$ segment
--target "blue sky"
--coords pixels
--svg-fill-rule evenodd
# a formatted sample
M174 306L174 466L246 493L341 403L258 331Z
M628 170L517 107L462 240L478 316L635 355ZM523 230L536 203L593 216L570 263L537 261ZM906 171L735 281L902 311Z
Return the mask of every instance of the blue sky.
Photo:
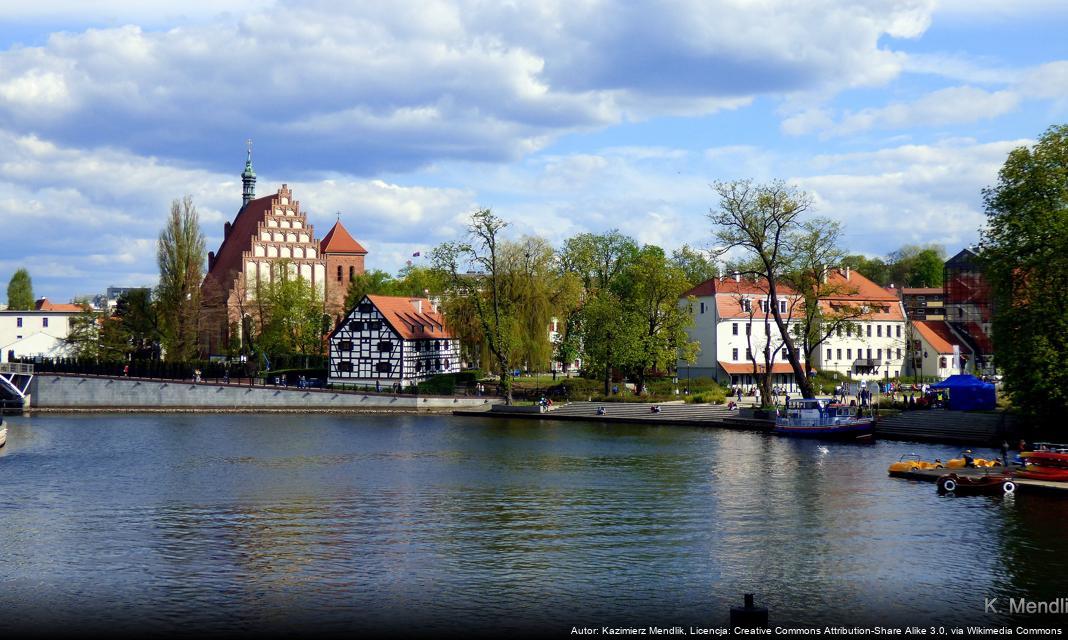
M579 0L348 3L318 1L145 3L128 0L41 0L0 5L0 237L0 280L22 267L30 269L36 293L60 301L115 285L154 285L156 238L172 200L190 193L199 207L210 250L240 205L245 138L253 138L259 196L288 183L322 235L340 211L347 227L369 250L368 267L396 271L411 255L461 234L465 218L478 207L490 207L511 222L510 233L540 233L556 243L574 233L618 228L645 243L708 248L712 234L705 214L717 204L709 183L736 178L785 179L813 195L814 213L843 221L848 251L882 256L907 243L940 243L950 254L976 241L983 219L980 189L992 183L1007 153L1068 118L1068 3L1061 0L806 0L679 0L664 3Z

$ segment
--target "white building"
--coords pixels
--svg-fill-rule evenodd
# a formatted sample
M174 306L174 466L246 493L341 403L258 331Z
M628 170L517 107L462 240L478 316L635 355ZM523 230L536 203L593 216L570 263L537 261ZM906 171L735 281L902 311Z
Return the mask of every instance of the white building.
M954 346L958 348L965 358L970 353L965 343L954 334L947 323L943 321L917 321L911 323L912 328L911 369L910 373L930 378L944 379L951 375L964 373L955 367Z
M329 383L371 386L387 390L395 385L406 387L435 375L460 372L460 344L448 330L442 317L428 299L371 295L367 295L348 313L329 338Z
M69 334L71 317L83 311L80 306L72 304L54 304L44 298L37 301L34 310L15 311L11 310L0 311L0 362L8 362L16 358L31 358L39 356L52 358L68 356L69 348L65 340Z
M846 268L828 270L825 286L836 293L822 297L820 301L825 313L852 318L837 329L818 348L811 363L818 371L834 371L858 380L875 380L899 377L904 372L908 340L907 321L902 303L896 292L885 289L858 273Z
M690 340L699 342L700 350L696 363L678 362L679 377L711 377L725 385L747 387L755 384L753 354L756 360L757 373L764 373L767 351L771 356L772 384L796 391L792 368L787 357L784 341L771 314L766 283L742 278L736 275L711 279L683 294L679 304L688 305L695 322L687 331ZM811 370L835 371L858 380L873 380L899 376L903 370L908 342L904 310L897 296L849 269L829 269L826 275L825 288L835 293L820 299L825 313L850 318L821 343L808 366ZM797 293L781 284L777 290L780 315L786 320L789 332L803 316L802 302Z
M677 362L679 378L711 377L726 386L748 387L755 384L753 363L750 355L755 353L757 372L764 373L766 349L771 355L772 384L796 391L792 368L786 355L783 340L769 308L766 283L747 279L735 275L711 279L682 294L680 304L687 305L695 321L687 331L690 340L698 342L700 347L696 362L692 365L684 361ZM797 298L793 291L781 286L778 291L781 315L790 323Z

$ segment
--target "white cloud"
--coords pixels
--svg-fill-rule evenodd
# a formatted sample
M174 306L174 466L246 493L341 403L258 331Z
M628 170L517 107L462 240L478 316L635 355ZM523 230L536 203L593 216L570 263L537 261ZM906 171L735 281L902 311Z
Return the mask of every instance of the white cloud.
M445 159L508 160L541 148L559 134L661 115L701 115L748 105L756 95L882 84L899 73L903 57L879 42L885 36L916 37L928 27L931 4L925 1L873 0L859 5L832 0L739 2L691 0L670 4L526 0L512 3L412 2L368 2L340 11L337 3L296 1L264 5L234 4L241 15L222 14L210 3L196 2L178 11L143 8L139 3L105 2L100 10L106 25L126 17L155 27L112 26L52 34L42 46L11 47L0 55L0 127L34 132L67 145L94 147L122 142L122 146L141 155L194 159L227 157L249 135L291 163L283 168L337 170L353 173L408 169ZM27 19L81 5L72 1L0 8L0 17ZM91 20L88 9L76 9L70 19Z
M933 91L912 102L900 102L878 107L846 112L835 122L827 109L808 110L786 118L780 126L785 133L796 135L818 131L825 136L846 136L874 129L900 129L935 126L965 124L998 117L1014 110L1022 100L1020 94L1014 90L989 91L969 86L957 86Z

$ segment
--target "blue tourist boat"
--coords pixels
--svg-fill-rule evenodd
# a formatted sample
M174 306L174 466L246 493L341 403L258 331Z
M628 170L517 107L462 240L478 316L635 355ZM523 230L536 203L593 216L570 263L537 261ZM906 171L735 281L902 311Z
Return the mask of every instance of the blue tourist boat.
M874 440L875 415L862 415L862 408L847 406L825 398L788 398L785 408L778 415L773 432L779 435L862 442L870 442Z

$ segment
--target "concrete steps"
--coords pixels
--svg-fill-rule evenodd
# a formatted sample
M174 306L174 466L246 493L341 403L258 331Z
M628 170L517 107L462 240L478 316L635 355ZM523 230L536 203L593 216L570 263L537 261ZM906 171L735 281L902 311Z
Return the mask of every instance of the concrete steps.
M982 444L992 443L999 444L1003 438L1015 443L1014 422L1003 413L966 412L934 409L930 410L905 411L893 416L881 419L876 428L877 436L899 439L932 440Z
M659 404L662 410L658 413L651 412L651 407L658 403L615 403L574 402L553 408L549 417L578 417L618 419L639 419L643 421L684 422L721 422L727 418L737 416L738 410L728 410L725 405L689 404ZM597 408L602 406L606 408L606 416L597 416Z

